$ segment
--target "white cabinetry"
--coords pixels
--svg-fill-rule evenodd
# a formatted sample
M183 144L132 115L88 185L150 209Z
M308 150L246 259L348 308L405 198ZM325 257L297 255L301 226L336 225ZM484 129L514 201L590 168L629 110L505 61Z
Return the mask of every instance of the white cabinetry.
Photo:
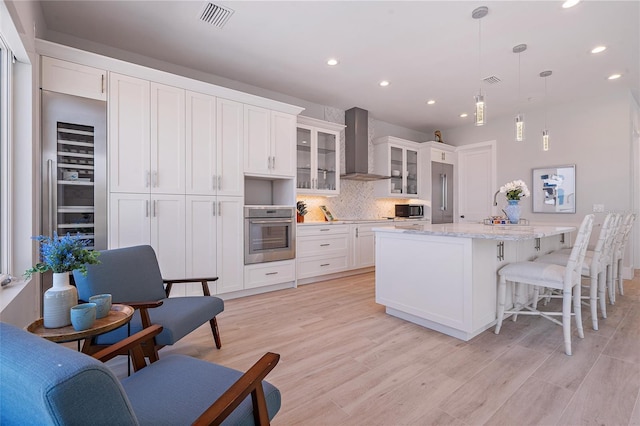
M220 195L243 196L243 174L241 169L242 161L243 104L195 92L186 92L186 193L204 195Z
M41 60L42 73L41 80L42 89L65 94L105 101L107 100L107 72L104 70L61 60L48 57L42 55Z
M297 265L297 278L302 279L344 271L349 268L349 225L340 224L338 225L304 225L297 228L297 243L296 247Z
M280 261L263 263L245 266L245 283L244 288L249 289L295 281L295 260L287 260L285 261Z
M110 197L109 218L109 248L115 248L146 244L151 245L156 252L163 278L184 278L185 274L184 260L185 256L185 195L131 193L111 193Z
M117 74L111 74L111 87L109 105L110 117L109 122L110 192L184 193L185 183L184 161L185 155L185 90L175 88Z
M294 177L296 164L295 137L296 116L251 105L244 105L244 141L245 165L244 169L245 173L259 175L272 175L284 177Z
M382 226L382 224L369 223L365 224L355 224L351 225L351 231L352 263L351 268L356 269L374 266L375 264L375 235L371 228L378 226Z
M110 192L123 192L138 193L150 191L150 127L150 82L127 76L111 73L110 78L108 139Z
M375 192L378 197L417 198L422 190L420 186L420 144L415 142L405 140L388 136L380 138L374 140L374 167L375 173L391 177L390 179L377 181L375 183Z
M243 269L242 220L243 199L238 197L186 195L186 275L190 277L218 277L218 281L209 283L211 294L219 294L243 289ZM187 289L187 295L201 295L201 284L188 284Z
M340 159L339 155L340 149L340 132L345 126L340 124L332 123L303 116L298 116L298 122L296 135L297 171L297 194L336 195L340 193Z
M156 83L151 83L151 155L149 173L150 171L151 192L169 194L184 193L185 189L185 90Z

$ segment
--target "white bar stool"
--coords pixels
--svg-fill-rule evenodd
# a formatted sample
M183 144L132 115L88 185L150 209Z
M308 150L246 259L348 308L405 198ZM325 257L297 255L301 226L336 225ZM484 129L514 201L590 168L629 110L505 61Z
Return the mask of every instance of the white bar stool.
M609 291L609 297L612 304L615 304L616 292L616 287L622 297L624 294L623 261L625 250L636 216L634 213L628 213L624 218L615 239L612 256L613 256L612 263L613 267L612 274L612 282Z
M517 314L539 315L556 323L563 327L565 353L571 356L571 303L573 297L573 308L579 337L584 338L581 315L581 270L593 225L594 214L585 216L579 229L577 238L566 266L562 266L531 261L527 261L512 263L505 266L498 271L500 276L498 290L498 315L495 333L499 334L505 314L514 314L514 321ZM520 308L529 310L505 310L506 288L506 281L562 290L562 312L542 312L531 306L525 305ZM562 316L562 322L557 320L551 316ZM537 300L537 291L535 294L534 300Z
M616 234L618 216L612 213L608 213L602 225L597 242L593 251L587 250L582 267L581 275L586 278L590 278L589 295L581 298L585 299L589 299L593 329L598 331L598 324L597 303L599 298L602 316L606 319L606 285L607 267L610 263L612 242ZM534 260L537 262L549 263L564 266L568 263L571 252L563 249L539 257ZM534 308L537 301L534 300Z

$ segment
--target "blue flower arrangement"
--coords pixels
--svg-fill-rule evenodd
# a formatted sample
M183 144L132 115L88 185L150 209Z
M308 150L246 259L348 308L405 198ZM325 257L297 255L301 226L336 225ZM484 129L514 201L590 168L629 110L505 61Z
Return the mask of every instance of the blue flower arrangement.
M86 264L100 264L98 258L99 252L90 250L85 248L91 244L90 240L82 239L81 235L71 236L68 232L65 236L59 237L55 231L53 237L54 238L42 235L31 238L41 243L40 252L41 262L29 269L25 273L25 278L30 278L33 273L42 273L50 270L55 273L67 272L75 270L79 270L84 275L86 275Z

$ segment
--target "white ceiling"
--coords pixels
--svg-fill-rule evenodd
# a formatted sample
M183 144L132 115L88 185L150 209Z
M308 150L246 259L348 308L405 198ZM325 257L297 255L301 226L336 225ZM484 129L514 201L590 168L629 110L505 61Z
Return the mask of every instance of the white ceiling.
M518 108L524 110L578 99L584 100L620 89L632 90L638 100L640 91L640 1L584 1L570 9L562 9L560 1L224 1L216 3L236 11L222 30L198 19L206 1L46 1L41 2L49 39L72 36L278 92L315 103L345 109L355 106L369 110L371 117L423 132L470 123L474 96L481 86L486 95L488 118L514 114ZM481 54L479 59L479 23L470 14L477 6L489 6L489 14L481 20ZM511 52L514 45L526 43L529 49L520 54L521 65L520 106L518 96L518 54ZM545 103L544 80L538 74L551 69ZM593 55L589 51L599 43L609 46L604 53ZM494 75L503 81L496 84L481 83L480 79ZM336 57L341 63L335 67L326 66L326 59ZM623 78L613 81L606 80L611 73L621 73ZM379 87L378 82L385 79L392 83L386 88ZM458 118L461 112L469 112L469 119ZM436 99L436 105L426 105L427 99Z

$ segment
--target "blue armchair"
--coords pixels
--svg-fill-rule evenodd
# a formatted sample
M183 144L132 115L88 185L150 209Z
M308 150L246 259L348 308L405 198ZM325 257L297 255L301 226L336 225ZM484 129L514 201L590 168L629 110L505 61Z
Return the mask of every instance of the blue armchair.
M153 324L163 325L163 332L155 338L155 345L145 345L145 354L152 360L158 360L157 351L165 345L171 345L203 324L209 321L217 349L221 348L221 341L216 316L224 310L224 303L222 299L210 295L208 281L217 281L218 277L171 280L163 280L155 253L151 246L143 245L102 251L99 257L100 263L95 265L87 265L87 275L74 271L74 278L80 300L88 301L89 297L97 294L110 293L114 303L124 303L137 309L128 328L124 326L95 338L86 340L83 346L83 352L90 354L115 343ZM169 297L173 283L201 282L204 296L180 297Z
M279 354L267 353L245 373L183 355L170 355L147 366L139 343L154 337L162 331L162 326L153 325L111 347L97 352L92 357L49 341L8 324L0 322L0 422L3 426L35 424L82 425L186 425L190 424L267 425L281 407L281 395L277 388L263 380L279 361ZM131 350L136 372L120 382L107 366L101 362L112 358L122 350Z

